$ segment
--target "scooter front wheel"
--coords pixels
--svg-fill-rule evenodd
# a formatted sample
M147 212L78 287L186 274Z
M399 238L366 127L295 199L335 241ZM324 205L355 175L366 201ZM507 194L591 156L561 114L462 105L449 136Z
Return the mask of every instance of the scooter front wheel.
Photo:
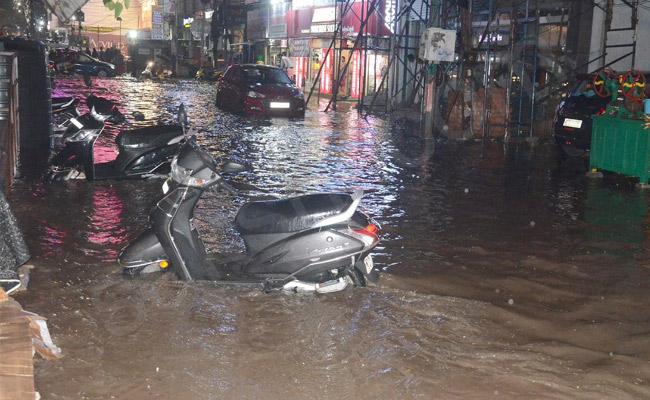
M65 181L73 179L85 179L85 174L79 171L75 168L60 169L56 168L50 168L45 175L45 181L49 183L56 182Z

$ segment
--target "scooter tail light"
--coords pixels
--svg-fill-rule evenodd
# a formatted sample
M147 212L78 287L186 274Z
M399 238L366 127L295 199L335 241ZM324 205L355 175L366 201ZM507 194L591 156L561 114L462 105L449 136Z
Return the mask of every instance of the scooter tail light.
M365 227L360 229L353 229L351 230L355 237L359 238L360 240L364 242L365 246L368 247L375 245L379 240L379 227L374 224L370 224Z

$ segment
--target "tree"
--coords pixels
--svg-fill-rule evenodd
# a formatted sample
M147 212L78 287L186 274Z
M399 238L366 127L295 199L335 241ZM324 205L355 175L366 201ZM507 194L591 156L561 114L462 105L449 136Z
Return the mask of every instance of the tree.
M110 10L114 11L115 15L115 19L116 18L120 17L121 13L125 8L129 8L130 2L130 0L103 0L104 5Z

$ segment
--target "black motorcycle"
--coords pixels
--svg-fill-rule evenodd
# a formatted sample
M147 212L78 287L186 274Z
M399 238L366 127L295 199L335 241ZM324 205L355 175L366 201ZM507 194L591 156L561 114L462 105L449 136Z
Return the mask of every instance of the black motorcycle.
M379 227L373 220L357 209L363 194L362 190L353 194L333 193L312 194L280 200L250 202L241 207L235 219L235 224L246 245L246 252L235 254L207 254L193 221L193 213L198 200L206 190L223 189L233 193L233 188L223 180L219 173L239 172L243 166L231 162L220 165L192 139L186 142L172 162L171 176L163 185L164 196L150 213L152 226L122 251L118 259L125 273L130 275L171 270L182 280L209 280L231 285L258 286L266 290L275 289L324 293L342 290L349 285L363 286L377 277L370 252L379 243Z
M178 151L185 138L183 126L177 124L153 126L121 131L115 140L119 151L116 160L95 164L93 150L96 141L103 131L105 122L119 123L124 120L123 116L111 101L90 95L87 101L90 112L76 118L71 118L63 137L64 147L53 157L46 179L52 181L74 179L100 180L113 179L146 178L156 176L163 176L168 173L171 160ZM180 109L178 114L184 114L186 110Z

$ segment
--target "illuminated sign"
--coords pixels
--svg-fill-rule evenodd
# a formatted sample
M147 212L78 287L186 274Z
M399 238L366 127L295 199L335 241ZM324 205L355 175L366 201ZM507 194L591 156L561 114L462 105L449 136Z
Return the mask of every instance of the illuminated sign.
M322 24L318 25L312 25L310 29L311 33L329 33L334 32L336 28L336 24Z
M187 18L183 18L183 26L186 28L190 28L192 23L193 23L194 19L193 17L189 17Z
M384 23L387 29L392 33L392 29L394 21L396 10L397 1L395 0L385 0L385 12Z
M326 22L330 22L335 20L336 12L336 7L328 7L326 8L320 8L314 9L312 20L312 24Z

